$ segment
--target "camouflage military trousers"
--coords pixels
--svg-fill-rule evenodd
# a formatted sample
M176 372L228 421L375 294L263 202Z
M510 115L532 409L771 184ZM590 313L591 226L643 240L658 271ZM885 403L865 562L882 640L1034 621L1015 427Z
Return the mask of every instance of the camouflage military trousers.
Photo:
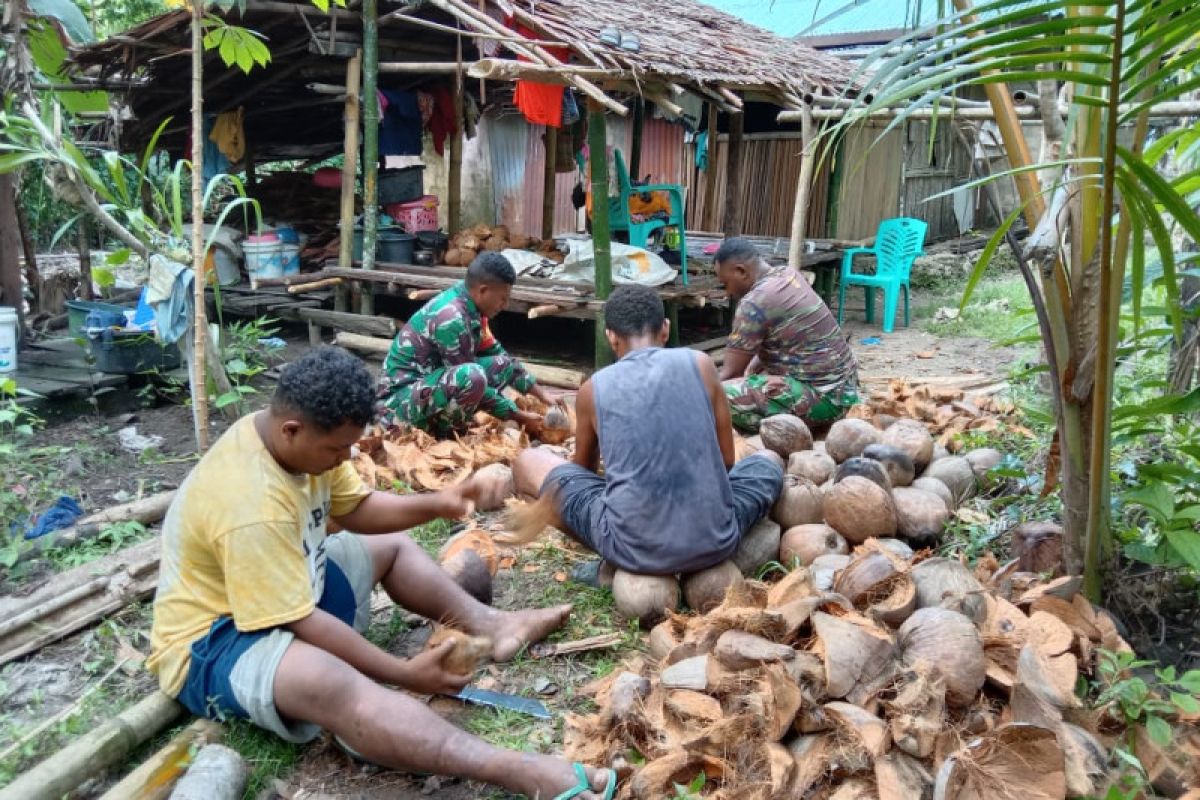
M482 411L501 418L509 418L516 409L512 401L502 395L502 390L515 383L517 361L506 355L477 358L476 362L437 369L419 379L396 386L395 379L384 376L380 386L377 416L384 426L405 423L438 435L445 435L466 429L477 412ZM530 387L513 386L519 391L527 392Z
M722 382L729 403L734 427L741 431L753 433L758 431L761 421L766 417L783 413L792 414L811 424L829 423L841 418L850 406L857 402L857 391L851 386L842 388L833 393L823 392L803 381L787 376L756 374Z

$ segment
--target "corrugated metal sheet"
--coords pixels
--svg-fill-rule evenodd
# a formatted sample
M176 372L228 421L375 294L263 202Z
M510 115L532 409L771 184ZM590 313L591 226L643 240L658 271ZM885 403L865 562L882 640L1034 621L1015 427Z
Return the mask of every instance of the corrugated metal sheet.
M515 232L524 232L524 226L521 219L523 211L529 127L523 118L515 115L499 116L487 115L480 123L488 128L488 143L493 179L494 220L509 226ZM464 173L469 168L464 164Z

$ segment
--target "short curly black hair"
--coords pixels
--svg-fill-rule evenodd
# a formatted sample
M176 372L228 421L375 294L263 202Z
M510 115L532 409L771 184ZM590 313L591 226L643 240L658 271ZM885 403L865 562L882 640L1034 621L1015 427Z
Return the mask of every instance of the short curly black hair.
M756 264L761 255L756 246L748 238L736 236L724 239L715 254L714 263L721 264L727 262L749 264Z
M374 380L365 365L360 359L343 349L332 346L323 346L308 352L282 369L271 403L273 411L298 413L318 428L328 432L348 423L365 427L373 418L375 401Z
M651 334L661 330L665 317L664 305L656 290L648 286L637 284L624 284L615 288L605 304L604 309L606 328L619 336L626 337L642 334Z
M475 286L482 283L512 285L516 282L516 273L510 261L498 251L486 251L479 254L468 266L466 276L466 283L470 286Z

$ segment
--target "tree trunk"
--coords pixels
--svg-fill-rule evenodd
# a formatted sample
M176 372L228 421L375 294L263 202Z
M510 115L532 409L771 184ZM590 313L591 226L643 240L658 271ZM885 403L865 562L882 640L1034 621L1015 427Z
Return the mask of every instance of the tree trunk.
M18 319L17 331L19 339L24 328L24 318L21 268L20 267L20 246L16 213L15 176L11 173L0 174L0 305L15 307Z
M193 341L190 360L190 377L194 427L198 451L203 452L208 448L208 397L205 366L208 349L208 335L206 318L203 231L203 49L202 32L203 10L200 3L194 3L192 9L191 41L192 53L192 104L191 108L192 164L192 260L194 275L194 296Z
M25 260L24 271L26 283L31 296L30 307L33 312L40 311L40 290L41 280L37 264L36 249L36 244L29 227L27 215L21 203L20 203L19 193L15 204L16 218Z

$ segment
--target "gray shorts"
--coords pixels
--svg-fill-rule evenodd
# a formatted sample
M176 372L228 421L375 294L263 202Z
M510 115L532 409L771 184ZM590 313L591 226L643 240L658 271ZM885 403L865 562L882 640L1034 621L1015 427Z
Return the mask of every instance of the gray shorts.
M304 721L285 721L279 714L274 703L274 683L280 661L295 637L292 632L282 628L275 628L264 634L238 657L229 675L229 680L234 697L252 722L290 742L305 743L319 736L320 726ZM370 623L374 568L370 553L359 536L347 531L330 536L326 541L327 567L326 596L330 594L329 564L335 565L348 582L353 594L354 608L326 609L348 622L352 613L352 626L362 634ZM323 596L320 608L327 599Z

